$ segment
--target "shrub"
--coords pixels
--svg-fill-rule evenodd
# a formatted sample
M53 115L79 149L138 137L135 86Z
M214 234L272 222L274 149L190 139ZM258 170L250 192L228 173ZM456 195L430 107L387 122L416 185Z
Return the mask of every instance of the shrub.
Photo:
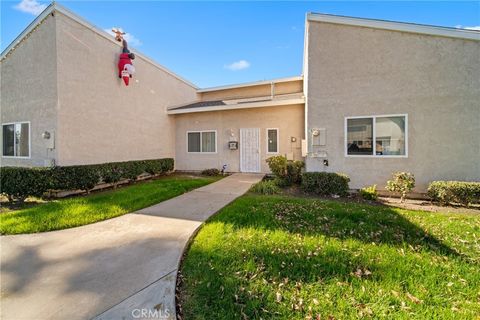
M286 170L286 174L285 178L287 182L289 185L296 184L301 184L302 170L304 166L304 162L302 161L288 161L287 164Z
M277 194L281 191L275 180L264 180L259 182L252 186L250 190L255 193L267 195Z
M40 197L49 189L51 181L48 169L34 168L10 167L1 167L0 170L1 182L0 189L0 193L4 194L8 197L9 201L17 201L22 202L29 196L33 196Z
M435 181L430 183L427 192L428 195L432 200L437 201L443 204L448 204L453 202L462 204L467 206L472 203L480 203L480 182L473 182L451 181Z
M145 166L143 161L130 161L122 163L123 171L123 178L127 179L132 182L136 180L141 174L145 172Z
M162 173L166 173L170 172L174 170L174 159L172 158L163 158L165 159L152 160L155 161L159 161L161 164Z
M275 178L271 179L278 187L283 188L288 187L290 185L286 179L285 178L273 177Z
M316 194L321 195L339 195L343 196L347 195L349 189L348 184L351 181L347 175L339 173L321 172L307 172L302 174L302 189L307 192Z
M148 174L155 175L165 173L166 173L173 170L174 168L174 162L172 158L164 158L166 159L161 159L147 160L143 161L144 167L145 172L150 173Z
M57 190L83 190L88 193L99 183L101 176L101 165L85 165L81 166L75 166L55 167L51 169L52 175L52 189Z
M280 183L280 186L286 186L294 184L301 184L301 177L302 169L304 166L304 162L300 161L289 161L283 156L274 156L267 159L265 159L272 173L279 179L284 180L284 181Z
M0 172L2 181L0 192L5 194L11 200L23 201L27 196L40 196L49 189L58 190L84 190L88 193L92 189L101 181L108 183L112 183L115 187L118 182L123 179L136 180L138 176L145 172L152 174L159 174L168 172L174 170L174 161L171 157L163 159L109 163L94 165L71 166L48 168L32 168L2 167Z
M267 159L266 160L266 161L270 169L273 174L280 178L284 178L286 176L287 172L287 160L285 156L273 156Z
M406 172L397 172L393 174L393 179L388 181L387 182L386 189L393 192L399 192L401 195L401 202L403 202L406 196L415 186L415 178L413 174Z
M104 182L113 184L113 187L116 188L117 184L121 179L125 177L124 170L124 164L122 163L108 163L103 165L99 165L99 172L101 177Z
M144 169L146 173L148 173L152 175L160 174L162 171L162 166L160 162L157 162L153 160L146 160L142 162L144 163Z
M362 198L366 200L373 200L373 201L377 200L378 196L377 190L376 189L376 185L371 185L373 186L368 186L363 188L359 190L359 193Z
M202 175L209 176L216 176L220 175L221 171L215 168L209 168L211 169L206 169L201 172Z

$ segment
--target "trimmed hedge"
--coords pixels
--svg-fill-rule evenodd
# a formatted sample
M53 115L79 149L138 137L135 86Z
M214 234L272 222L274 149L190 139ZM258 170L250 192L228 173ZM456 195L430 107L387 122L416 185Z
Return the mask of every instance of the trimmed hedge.
M88 193L92 189L100 182L102 170L100 165L86 165L82 166L76 166L54 167L48 170L50 173L50 187L47 189L60 190L83 190Z
M137 179L142 173L146 172L145 169L145 165L143 161L127 161L129 162L124 162L122 166L123 174L123 178L127 179L132 182L137 180ZM173 163L172 166L170 170L167 171L172 171L173 169ZM162 159L165 160L167 159Z
M134 181L143 173L147 173L154 175L170 172L174 169L174 160L170 158L160 159L109 163L94 165L71 166L47 168L0 167L1 183L0 193L4 194L12 201L22 201L29 196L34 196L39 197L49 190L83 190L88 192L101 182L112 183L115 187L117 183L123 179Z
M429 184L427 192L428 196L433 200L444 204L455 203L459 203L467 206L472 203L480 203L480 182L473 182L451 181L434 181Z
M302 188L305 192L312 193L320 195L337 195L344 196L348 194L349 187L348 184L351 181L347 175L339 173L323 172L306 172L302 174L302 182L301 184Z
M29 196L33 196L40 197L50 186L49 171L48 169L15 167L0 167L0 178L1 182L0 187L0 193L6 195L10 201L17 201L22 202Z

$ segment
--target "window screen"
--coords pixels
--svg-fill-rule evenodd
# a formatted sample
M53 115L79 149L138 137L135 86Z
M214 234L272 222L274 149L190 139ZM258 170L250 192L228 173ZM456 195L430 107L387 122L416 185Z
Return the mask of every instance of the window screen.
M188 152L216 152L216 131L203 131L201 132L188 132L187 137L188 135Z
M3 156L20 157L29 157L30 150L29 123L25 122L21 123L6 124L2 126L3 144L3 148L2 152Z
M376 116L361 118L355 118L347 119L347 144L346 146L348 155L404 156L406 155L406 116Z
M14 149L15 151L14 144L14 124L11 124L7 125L3 125L3 156L14 156Z
M217 151L215 149L216 142L215 141L216 137L215 136L215 132L202 132L202 152L213 152Z
M373 155L373 148L372 144L373 138L373 118L362 118L358 119L347 119L347 155Z
M200 145L200 132L189 132L188 135L188 152L201 152Z
M376 120L375 130L376 144L376 155L405 155L405 116L397 116L395 117L377 117Z

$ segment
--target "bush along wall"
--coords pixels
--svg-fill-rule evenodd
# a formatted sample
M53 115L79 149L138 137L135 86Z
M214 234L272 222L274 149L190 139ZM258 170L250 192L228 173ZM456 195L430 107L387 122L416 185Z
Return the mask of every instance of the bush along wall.
M29 196L40 197L50 190L62 191L73 190L82 190L88 193L97 185L102 182L113 184L114 188L122 180L135 181L141 175L145 173L152 175L157 175L167 173L173 171L174 167L174 161L171 157L162 159L146 160L75 166L60 166L49 168L32 168L10 167L0 167L0 174L1 182L0 189L0 193L6 195L10 201L23 201Z
M339 173L323 172L306 172L302 174L301 184L302 188L305 192L312 193L320 195L335 195L344 196L348 194L349 187L348 184L351 181L347 175Z
M36 168L10 167L0 167L0 193L6 195L10 202L17 201L22 202L29 196L41 197L47 189L51 188L50 170L46 169Z
M480 182L447 181L435 181L430 183L428 189L427 193L430 198L435 201L445 204L457 203L462 204L467 206L473 203L480 203Z
M303 161L293 161L289 160L284 156L281 155L277 156L273 156L265 160L266 161L271 171L275 176L277 180L279 186L288 186L301 183L302 170L305 165Z

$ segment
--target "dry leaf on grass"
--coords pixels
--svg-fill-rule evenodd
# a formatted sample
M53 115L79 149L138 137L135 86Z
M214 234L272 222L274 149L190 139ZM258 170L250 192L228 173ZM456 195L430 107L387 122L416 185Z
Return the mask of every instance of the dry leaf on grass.
M276 300L279 304L282 300L282 296L278 291L276 294Z
M422 303L422 300L419 299L408 292L407 291L406 295L409 300L416 304L418 304Z

